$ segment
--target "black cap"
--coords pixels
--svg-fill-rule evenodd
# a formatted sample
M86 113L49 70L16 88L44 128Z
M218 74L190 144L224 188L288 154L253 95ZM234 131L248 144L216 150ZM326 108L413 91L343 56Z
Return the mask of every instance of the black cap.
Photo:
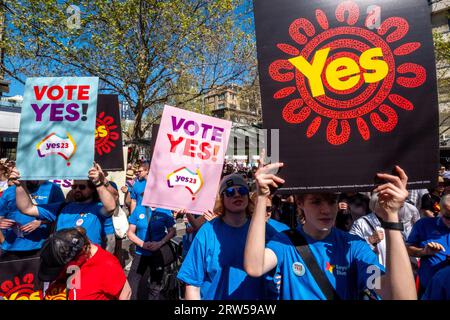
M51 282L57 279L60 274L63 270L67 263L73 260L81 251L85 243L85 242L82 236L78 236L74 232L69 233L67 231L72 229L64 229L52 235L47 239L42 248L40 254L40 265L38 273L38 276L41 281L47 282Z

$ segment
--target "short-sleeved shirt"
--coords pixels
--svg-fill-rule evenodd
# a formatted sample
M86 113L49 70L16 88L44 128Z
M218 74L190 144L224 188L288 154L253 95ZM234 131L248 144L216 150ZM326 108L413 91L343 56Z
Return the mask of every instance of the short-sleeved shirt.
M129 223L136 226L136 236L145 242L150 241L159 241L164 238L169 228L175 227L176 222L175 221L170 210L155 207L153 211L151 208L141 206L137 206L130 216L129 219ZM141 255L150 256L152 252L137 246L136 250L136 254ZM148 227L150 224L150 230Z
M190 285L200 288L201 299L206 300L252 300L264 298L264 277L255 278L248 276L243 267L243 261L244 251L249 225L249 220L242 227L233 227L228 225L220 218L216 218L209 222L204 223L198 232L182 265L177 277L182 281Z
M378 258L365 241L359 237L334 228L327 237L321 240L316 240L307 235L299 226L297 230L305 237L318 264L321 268L341 299L346 300L357 300L365 289L372 289L370 280L384 273L384 267L379 264ZM273 251L277 257L277 263L275 275L281 275L281 281L280 300L322 300L326 299L296 248L286 234L278 234L268 242L267 247Z
M445 264L450 247L450 229L443 222L441 217L436 217L434 218L423 218L416 222L407 240L407 244L422 248L426 246L427 243L434 242L441 244L445 248L445 252L439 252L433 255L420 258L420 267L418 272L421 285L426 288L434 274Z
M115 233L114 232L111 215L108 217L103 214L103 205L100 203L85 203L73 202L67 204L61 209L61 203L49 205L40 205L37 207L39 212L39 218L54 221L56 220L56 231L68 228L73 228L79 226L83 227L86 231L88 238L95 244L101 245L103 240L106 235ZM56 217L58 209L60 210L58 217Z
M34 231L30 233L24 233L20 231L20 227L37 219L35 218L24 214L19 211L16 206L16 187L11 185L4 193L0 200L0 216L16 221L16 224L12 229L2 230L6 240L2 244L2 250L7 251L26 251L37 250L41 248L44 241L49 235L49 224L43 224ZM46 181L40 184L30 195L34 203L40 204L59 203L64 201L64 195L61 189L57 184Z
M133 185L132 188L130 195L131 199L132 199L136 200L136 204L137 206L141 206L147 180L146 179L142 180L137 179Z
M425 300L450 300L450 265L445 267L439 271L434 275L421 299Z

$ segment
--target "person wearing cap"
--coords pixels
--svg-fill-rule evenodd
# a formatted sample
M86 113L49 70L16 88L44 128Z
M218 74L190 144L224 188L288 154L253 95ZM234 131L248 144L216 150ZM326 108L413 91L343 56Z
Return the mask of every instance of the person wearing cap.
M440 207L439 203L440 203L441 196L445 188L445 184L444 179L440 176L438 176L438 183L436 188L428 189L429 193L423 195L421 201L421 205L420 212L423 217L428 217L432 218L438 216L440 211Z
M398 175L378 174L379 178L386 180L385 184L379 186L374 191L380 193L379 211L377 214L382 217L387 246L386 258L387 264L386 269L380 264L377 257L364 240L334 227L337 211L337 195L332 193L306 193L297 195L297 205L303 210L305 217L305 224L289 232L276 235L265 245L265 215L266 199L270 194L270 188L276 188L285 181L274 174L284 164L274 163L260 168L256 174L256 178L258 198L250 226L244 253L244 268L250 276L258 277L275 269L275 276L281 275L280 299L289 300L320 300L331 299L352 300L372 298L395 299L417 299L414 280L409 258L401 235L398 211L407 197L406 185L407 177L402 168L396 167ZM301 255L291 240L297 238L305 241L295 241L299 248L306 248ZM308 266L318 272L313 274ZM315 261L317 266L315 269L311 261ZM310 251L310 255L306 255L306 251ZM306 263L302 256L307 258Z
M88 173L89 180L75 180L72 186L72 197L74 201L66 203L57 203L49 205L36 205L31 202L26 189L20 180L20 173L14 169L11 175L16 185L16 204L20 211L27 215L50 221L56 221L56 231L67 228L81 226L86 229L87 234L91 242L95 244L108 246L113 249L114 245L108 245L106 239L114 240L114 230L111 216L117 210L117 205L114 197L103 182L103 178L100 173L102 169L95 163Z
M420 258L420 267L418 272L419 276L419 296L422 295L429 284L435 273L447 263L447 258L450 251L450 195L446 195L442 197L440 204L440 213L437 217L431 218L423 218L416 222L407 240L407 246L409 254L413 257Z
M47 241L45 242L40 254L40 263L38 277L42 281L51 283L46 291L44 299L49 300L54 299L54 296L59 296L68 300L129 300L132 292L125 275L117 258L97 245L93 244L88 238L85 231L82 227L63 229L51 235Z
M221 214L216 218L203 224L196 235L178 273L177 277L186 284L185 300L248 300L263 299L263 279L249 277L243 269L243 253L252 211L252 207L249 197L249 191L248 186L240 174L232 174L223 177L220 183L219 192L214 212Z

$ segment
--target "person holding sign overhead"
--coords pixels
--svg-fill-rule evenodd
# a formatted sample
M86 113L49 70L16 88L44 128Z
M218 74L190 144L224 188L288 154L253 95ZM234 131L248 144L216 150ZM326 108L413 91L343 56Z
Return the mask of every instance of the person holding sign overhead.
M36 205L32 203L29 197L28 191L25 186L20 180L20 174L18 170L14 169L11 174L11 178L16 186L16 205L21 212L27 215L36 217L50 221L56 221L56 231L68 228L83 227L86 231L88 237L91 242L98 245L105 245L105 239L108 234L113 234L114 230L111 216L117 208L116 202L113 195L108 191L103 182L103 178L100 173L101 169L97 163L88 172L89 180L75 180L72 185L73 197L73 201L68 203L58 203L47 205Z
M385 231L387 247L386 256L386 269L379 264L377 256L363 239L334 228L337 211L337 196L333 193L306 193L297 195L297 203L304 212L306 223L292 230L276 235L265 245L265 233L266 199L271 193L271 188L277 188L285 181L274 174L284 163L275 163L260 168L256 174L257 192L258 196L255 211L251 221L244 253L244 269L250 276L257 277L275 269L276 275L281 275L280 299L295 300L335 300L378 299L380 294L383 299L417 299L413 275L409 259L401 232L402 227L399 221L398 213L408 194L406 189L407 177L405 173L400 167L396 167L397 176L386 174L378 174L379 178L384 179L385 183L376 188L374 192L379 192L379 200L376 211L383 221L382 225Z

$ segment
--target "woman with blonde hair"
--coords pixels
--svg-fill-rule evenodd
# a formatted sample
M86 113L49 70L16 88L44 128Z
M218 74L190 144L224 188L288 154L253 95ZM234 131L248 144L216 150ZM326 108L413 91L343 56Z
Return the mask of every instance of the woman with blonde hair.
M218 200L214 212L220 215L216 218L203 224L196 236L178 274L178 278L186 284L186 292L185 296L187 300L248 300L263 299L264 278L252 278L247 275L243 267L243 258L245 243L250 222L250 216L253 208L249 196L249 188L242 176L237 174L226 175L221 181Z

